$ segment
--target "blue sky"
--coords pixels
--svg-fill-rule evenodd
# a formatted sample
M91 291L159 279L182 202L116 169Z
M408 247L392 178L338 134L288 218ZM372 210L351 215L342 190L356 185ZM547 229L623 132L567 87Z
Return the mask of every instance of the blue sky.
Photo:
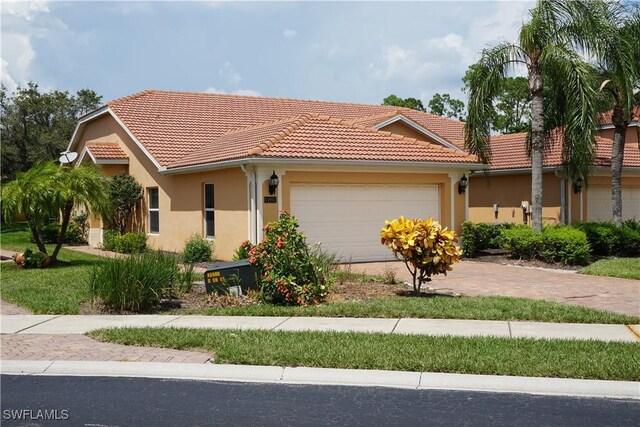
M463 100L461 77L469 65L476 61L480 50L502 40L514 40L532 2L492 1L357 2L65 2L59 1L15 2L1 3L1 80L10 90L32 79L45 89L76 90L87 87L103 95L105 101L146 89L156 89L218 92L281 97L372 103L379 104L387 94L421 98L425 105L435 92L448 93Z

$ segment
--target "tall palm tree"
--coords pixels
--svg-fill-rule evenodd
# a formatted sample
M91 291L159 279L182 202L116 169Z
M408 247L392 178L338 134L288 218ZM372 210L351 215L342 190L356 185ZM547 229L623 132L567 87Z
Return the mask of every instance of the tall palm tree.
M566 175L574 181L587 179L595 154L596 95L589 66L578 52L598 54L602 48L597 36L610 27L607 18L610 9L604 1L540 0L530 12L530 20L521 27L517 43L502 43L493 48L484 50L470 84L467 121L465 125L465 145L468 150L476 154L484 161L490 161L490 120L494 111L493 101L498 93L501 83L512 69L519 65L526 67L531 98L531 126L528 141L532 166L532 228L537 231L542 230L542 174L544 151L556 133L550 131L557 127L563 138L563 157ZM552 90L545 90L545 86L552 85Z
M42 226L48 222L48 218L51 212L60 212L62 220L56 246L51 256L52 265L57 262L57 257L64 241L72 212L77 207L84 206L95 212L104 212L108 210L109 197L106 181L96 166L92 165L83 165L76 167L58 166L53 162L37 162L32 168L25 172L18 174L15 180L3 185L1 194L3 212L6 218L10 219L19 214L25 215L35 242L40 252L48 254L42 234Z
M622 170L627 127L634 118L634 107L637 107L637 102L634 98L634 92L640 88L640 9L628 11L621 7L614 11L613 20L614 31L603 36L607 46L597 64L597 72L602 82L599 90L609 102L613 104L611 119L614 129L611 163L612 213L614 222L618 225L622 225Z

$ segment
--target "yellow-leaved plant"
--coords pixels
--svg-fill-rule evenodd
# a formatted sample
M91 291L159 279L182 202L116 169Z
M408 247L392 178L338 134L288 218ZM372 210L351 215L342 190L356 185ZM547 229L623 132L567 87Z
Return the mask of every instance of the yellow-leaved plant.
M402 216L397 219L385 221L385 226L381 231L381 243L387 246L392 252L396 258L404 262L412 276L414 292L419 292L423 283L430 281L432 275L445 274L452 269L453 264L459 262L461 254L460 249L456 246L457 240L455 232L442 227L439 223L431 218L425 220L415 219L411 220Z

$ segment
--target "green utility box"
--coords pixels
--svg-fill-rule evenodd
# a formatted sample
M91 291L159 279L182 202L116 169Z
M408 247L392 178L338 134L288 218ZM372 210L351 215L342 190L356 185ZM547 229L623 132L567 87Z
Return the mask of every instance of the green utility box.
M246 294L247 290L256 288L255 281L254 271L248 260L239 260L239 261L216 263L211 264L204 275L206 293L231 294Z

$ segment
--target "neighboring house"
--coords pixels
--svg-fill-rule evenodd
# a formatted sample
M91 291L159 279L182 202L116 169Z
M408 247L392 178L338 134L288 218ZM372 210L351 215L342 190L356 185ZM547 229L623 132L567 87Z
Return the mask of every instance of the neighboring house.
M460 231L461 223L467 219L467 194L459 190L459 183L464 174L487 167L463 150L463 124L457 121L404 108L386 106L151 90L115 100L81 118L68 148L81 154L77 162L92 162L101 166L106 175L128 172L145 188L143 208L136 221L147 234L151 247L181 251L185 240L194 233L214 240L218 259L229 259L243 240L260 241L264 224L277 219L278 211L284 209L296 216L310 243L321 241L324 248L338 253L344 260L363 261L391 259L390 251L380 244L379 233L385 220L400 216L437 218L444 226ZM99 218L91 218L90 243L97 246L102 240L102 223ZM277 177L278 185L270 187L270 180Z
M526 151L526 133L491 136L492 160L488 170L471 174L469 184L469 219L474 222L499 222L530 223L530 214L526 211L531 199L531 163ZM605 124L599 126L596 144L596 164L586 186L578 191L563 177L561 140L553 143L545 154L543 172L543 223L548 224L556 224L583 221L612 220L611 193L611 157L613 130L611 125L606 123L606 116L603 116ZM624 153L622 187L623 219L640 219L640 151L638 141L638 122L636 119L627 129Z

